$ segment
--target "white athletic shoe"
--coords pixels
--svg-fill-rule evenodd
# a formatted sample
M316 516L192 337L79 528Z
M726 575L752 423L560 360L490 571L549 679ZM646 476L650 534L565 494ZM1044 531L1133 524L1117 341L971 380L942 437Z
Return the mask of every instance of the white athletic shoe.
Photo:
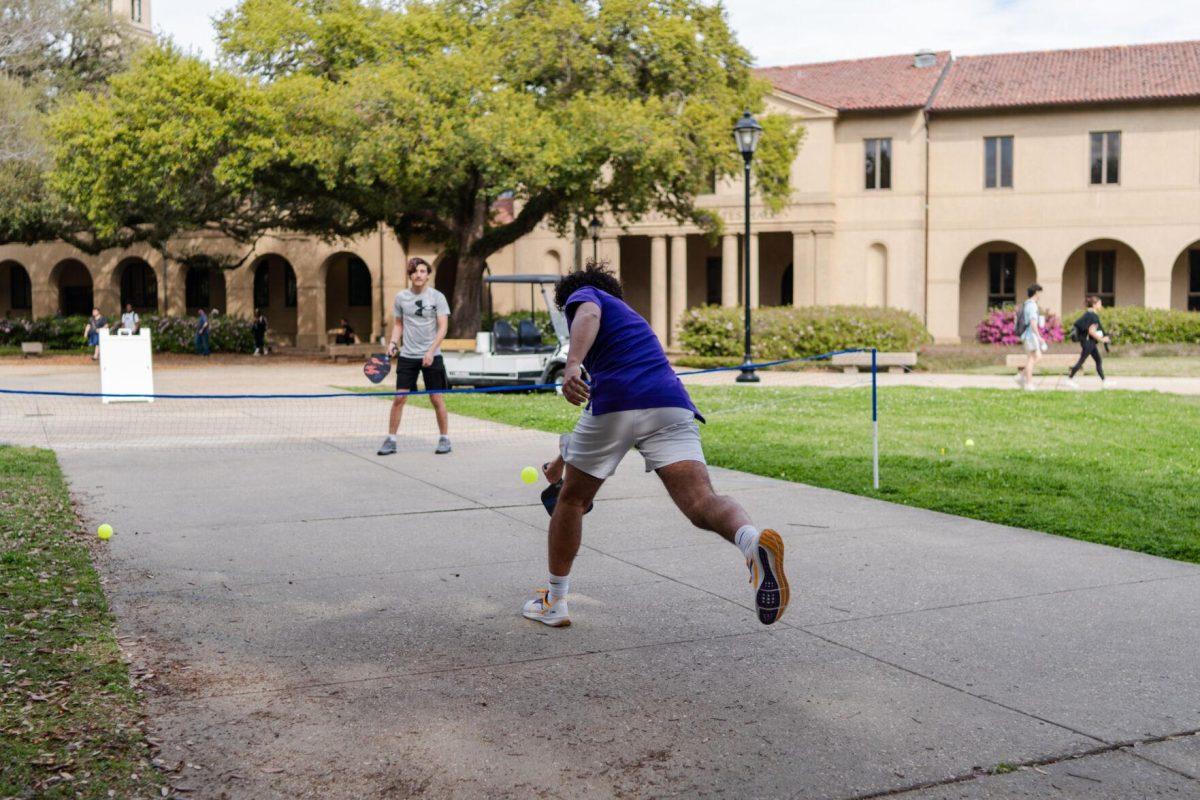
M746 561L751 573L750 582L755 588L755 604L760 622L768 626L782 617L790 600L790 590L783 566L784 544L778 533L770 529L764 529L760 534L758 544L751 558Z
M1067 377L1062 380L1062 384L1071 389L1078 390L1080 387L1074 379L1070 377Z
M1019 372L1012 378L1019 387L1023 387L1025 385L1024 374Z
M548 589L539 589L536 596L524 604L522 614L525 618L534 620L551 627L568 627L571 623L566 598L561 598L551 605L548 601Z
M1026 391L1036 391L1036 386L1032 383L1024 383L1022 388Z

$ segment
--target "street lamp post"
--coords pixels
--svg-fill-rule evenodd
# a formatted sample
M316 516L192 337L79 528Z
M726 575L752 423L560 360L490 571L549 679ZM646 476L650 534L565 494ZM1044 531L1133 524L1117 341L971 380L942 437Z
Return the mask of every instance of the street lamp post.
M751 162L762 132L762 127L747 110L732 129L738 149L744 159L744 255L743 259L744 267L743 295L744 313L744 360L736 381L747 383L759 382L761 378L754 372L751 351L751 247L750 243L751 229L750 204L751 190Z
M598 264L598 242L603 225L597 217L594 216L588 224L588 228L593 245L593 264Z

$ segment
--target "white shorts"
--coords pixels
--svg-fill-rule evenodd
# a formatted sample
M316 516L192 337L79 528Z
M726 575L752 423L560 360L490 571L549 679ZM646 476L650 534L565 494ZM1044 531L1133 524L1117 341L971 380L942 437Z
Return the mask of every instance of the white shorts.
M649 472L681 461L690 460L705 463L698 426L692 411L675 406L614 412L595 416L585 409L572 433L563 435L560 440L561 455L566 463L596 478L606 479L612 475L630 448L636 448L645 460L645 470Z
M1022 343L1026 352L1030 353L1039 352L1041 351L1041 342L1037 339L1031 336L1022 338Z

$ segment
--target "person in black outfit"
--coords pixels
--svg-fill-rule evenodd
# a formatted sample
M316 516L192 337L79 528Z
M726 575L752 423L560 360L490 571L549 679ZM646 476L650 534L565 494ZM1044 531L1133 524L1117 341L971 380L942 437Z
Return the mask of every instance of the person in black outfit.
M252 326L252 332L255 343L254 356L266 355L267 351L265 343L265 336L268 326L267 318L261 309L255 310L255 317Z
M354 330L346 318L341 318L339 327L339 331L336 336L335 344L355 344L355 334Z
M1079 388L1073 378L1082 368L1088 357L1093 358L1103 387L1105 378L1099 346L1101 343L1108 344L1111 340L1103 331L1098 313L1102 307L1102 301L1098 296L1090 295L1085 300L1087 309L1074 324L1077 339L1081 345L1081 354L1077 362L1070 370L1065 382L1071 388Z

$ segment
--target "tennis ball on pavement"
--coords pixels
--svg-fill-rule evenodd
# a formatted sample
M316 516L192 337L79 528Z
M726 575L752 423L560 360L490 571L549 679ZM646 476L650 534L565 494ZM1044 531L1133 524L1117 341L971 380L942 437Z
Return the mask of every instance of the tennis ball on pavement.
M99 525L97 532L98 538L102 540L109 540L113 533L113 528L107 523Z
M526 484L533 484L537 479L537 470L531 466L526 466L521 471L520 476L522 481Z
M973 439L969 438L965 441L965 446L969 447L973 447L975 443Z

